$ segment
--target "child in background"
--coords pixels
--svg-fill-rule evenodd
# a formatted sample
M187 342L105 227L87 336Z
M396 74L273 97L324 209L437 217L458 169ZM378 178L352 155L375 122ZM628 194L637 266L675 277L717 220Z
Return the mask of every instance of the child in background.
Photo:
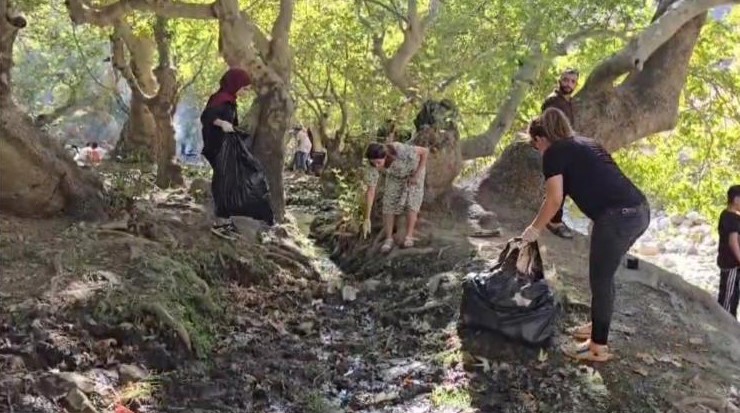
M737 310L740 297L740 185L732 185L727 192L727 208L720 213L718 228L719 238L717 264L720 268L720 281L718 301L723 308L737 318Z

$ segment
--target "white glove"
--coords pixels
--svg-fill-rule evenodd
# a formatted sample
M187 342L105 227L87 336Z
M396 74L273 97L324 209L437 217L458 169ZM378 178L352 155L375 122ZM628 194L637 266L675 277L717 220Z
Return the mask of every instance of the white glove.
M530 225L524 231L521 236L522 240L528 243L530 243L534 242L539 238L540 234L540 230L537 229Z
M225 121L221 121L219 125L223 131L223 132L227 133L231 133L234 132L234 128L233 124L230 123Z

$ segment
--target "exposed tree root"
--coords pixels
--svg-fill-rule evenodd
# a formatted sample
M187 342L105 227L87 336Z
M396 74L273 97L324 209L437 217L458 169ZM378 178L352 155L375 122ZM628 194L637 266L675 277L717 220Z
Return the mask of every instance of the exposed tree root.
M154 302L146 302L141 304L143 310L148 312L158 317L159 320L174 330L189 352L192 352L192 342L189 334L184 325L176 320L161 303Z

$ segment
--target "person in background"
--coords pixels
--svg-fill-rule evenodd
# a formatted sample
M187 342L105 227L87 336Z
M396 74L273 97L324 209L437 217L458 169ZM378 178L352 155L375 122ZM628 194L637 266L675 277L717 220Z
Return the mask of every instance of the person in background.
M727 208L720 213L718 225L719 238L717 264L720 269L720 280L718 302L724 309L737 318L737 311L740 300L740 185L732 185L727 192Z
M385 173L385 182L382 209L385 239L381 247L381 253L388 253L393 247L393 233L396 217L406 210L407 216L407 226L405 236L401 245L405 248L413 247L415 227L423 199L426 168L429 150L423 147L409 145L395 142L386 144L372 143L366 149L366 157L370 163L371 168L367 171L366 180L367 185L365 218L363 224L363 236L369 234L371 226L370 219L380 172Z
M593 221L589 255L589 282L592 296L591 305L591 322L570 331L574 338L586 341L563 349L566 355L579 360L592 361L608 361L612 356L607 345L615 297L615 274L625 254L634 243L647 229L650 219L650 210L645 196L623 173L606 150L595 140L575 135L566 116L559 109L551 108L530 123L528 131L531 144L542 156L542 167L545 178L546 195L538 214L521 236L525 242L535 242L562 204L564 196L569 195L582 212Z
M309 158L311 152L312 144L307 131L305 127L301 126L300 130L296 133L297 144L294 162L294 170L308 172Z
M90 166L90 154L92 151L92 142L88 142L85 147L79 150L75 156L74 161L80 166Z
M251 79L247 72L238 68L231 68L220 79L219 89L209 98L205 108L200 117L202 128L203 146L202 153L213 169L217 168L218 155L228 132L233 133L238 125L237 104L237 97L247 90L251 84ZM216 235L226 238L230 238L237 233L236 227L228 214L215 208L216 221L213 225L212 232ZM219 196L214 190L214 197ZM221 203L215 202L216 206Z
M102 148L100 148L96 142L92 142L90 146L91 150L89 153L89 163L94 167L99 166L102 162L103 157L103 153Z
M549 108L556 108L562 111L572 126L574 123L574 112L571 97L577 85L579 78L579 72L574 69L567 69L561 75L558 83L558 87L547 97L543 104L541 110L544 111ZM556 213L548 224L547 227L552 233L562 238L569 239L573 238L573 232L563 221L563 206L562 204Z

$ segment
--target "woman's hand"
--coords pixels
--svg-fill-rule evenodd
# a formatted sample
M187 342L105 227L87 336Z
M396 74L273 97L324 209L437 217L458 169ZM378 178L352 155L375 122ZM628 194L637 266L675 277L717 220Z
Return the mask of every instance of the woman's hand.
M221 129L226 133L233 133L235 130L233 124L229 123L230 122L223 121L223 122L221 125Z
M221 128L223 132L228 133L230 133L234 132L234 127L232 123L220 119L216 119L213 124Z
M534 242L539 238L541 231L538 229L530 225L524 231L521 236L522 240L528 243L530 243Z
M416 186L418 183L419 179L418 172L415 172L415 173L411 175L412 176L408 178L407 183L412 186Z

